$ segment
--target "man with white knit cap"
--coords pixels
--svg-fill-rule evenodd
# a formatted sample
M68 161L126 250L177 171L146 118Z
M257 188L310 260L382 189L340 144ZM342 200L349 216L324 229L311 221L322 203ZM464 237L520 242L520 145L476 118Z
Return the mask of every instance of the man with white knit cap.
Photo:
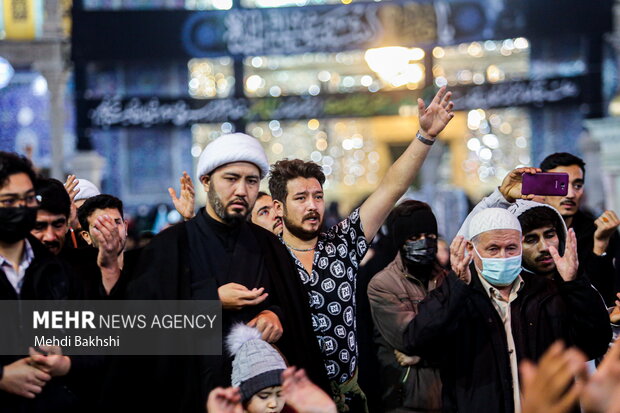
M316 360L320 360L320 350L313 336L310 314L306 304L307 299L285 249L272 233L245 220L257 198L261 179L268 173L269 166L266 155L259 141L240 132L221 136L206 146L198 161L196 176L207 193L207 205L192 218L158 234L144 250L136 272L138 276L127 286L127 297L134 299L171 299L220 300L223 310L223 335L235 323L247 324L259 330L265 342L276 343L290 362L307 370L314 382L326 382L325 374ZM231 359L225 355L194 360L175 360L174 364L185 363L182 376L154 378L153 408L159 411L180 411L184 403L178 403L179 394L193 406L203 406L209 390L217 386L228 385L230 379Z
M508 412L519 412L521 407L518 361L525 358L536 361L555 340L562 339L569 345L577 345L593 358L604 353L604 338L607 329L599 313L605 307L597 306L595 291L574 280L559 283L522 270L522 232L520 223L515 215L503 208L487 208L470 218L466 237L458 236L451 246L451 259L453 272L448 275L441 286L433 291L419 305L417 317L412 320L404 334L404 352L439 362L443 386L443 411ZM575 265L576 256L567 253L562 257L556 254L554 258L558 267ZM583 303L588 303L592 308L588 309Z

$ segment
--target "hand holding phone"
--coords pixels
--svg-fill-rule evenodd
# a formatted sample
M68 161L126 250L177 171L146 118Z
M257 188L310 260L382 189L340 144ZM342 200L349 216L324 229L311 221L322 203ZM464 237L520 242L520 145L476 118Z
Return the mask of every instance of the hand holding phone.
M567 173L544 173L540 172L535 174L525 173L523 175L522 188L522 195L528 195L530 194L548 196L565 196L568 192L568 184L569 178Z

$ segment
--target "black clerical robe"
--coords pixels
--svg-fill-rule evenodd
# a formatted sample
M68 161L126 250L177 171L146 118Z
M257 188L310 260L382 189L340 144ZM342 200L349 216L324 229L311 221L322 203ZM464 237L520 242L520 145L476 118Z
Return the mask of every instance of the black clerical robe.
M245 285L248 289L264 287L269 294L268 300L257 306L246 307L239 311L223 311L224 334L233 322L248 322L261 311L267 309L273 311L279 316L284 330L283 337L276 343L289 364L306 369L311 380L329 392L329 388L317 340L313 332L307 294L297 276L288 252L274 235L260 227L244 221L238 227L228 228L212 219L203 209L194 219L171 227L155 237L143 252L133 280L128 284L126 299L218 300L218 286L233 282ZM208 356L144 357L127 360L131 368L114 382L112 388L106 392L104 404L118 408L117 399L125 410L156 408L160 411L203 412L209 391L217 386L227 386L230 382L230 357L224 356ZM129 399L121 393L134 392L134 397ZM130 387L121 383L131 383Z

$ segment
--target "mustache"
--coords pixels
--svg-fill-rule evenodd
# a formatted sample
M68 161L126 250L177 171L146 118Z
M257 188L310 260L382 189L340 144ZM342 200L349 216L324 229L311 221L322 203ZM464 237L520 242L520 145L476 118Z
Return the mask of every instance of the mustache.
M540 254L536 259L536 261L542 261L547 259L552 258L550 254Z
M237 198L232 200L227 204L227 207L233 206L233 204L241 204L245 207L248 208L249 206L248 202L245 199L241 198Z
M569 200L564 200L560 202L560 205L571 205L573 206L577 204L573 201Z
M320 219L320 214L316 212L310 212L303 217L302 221L305 221L309 219Z
M48 248L60 248L60 243L56 241L44 241L43 244Z
M279 216L277 219L276 217L276 222L274 224L272 229L276 229L275 228L282 225L282 220Z

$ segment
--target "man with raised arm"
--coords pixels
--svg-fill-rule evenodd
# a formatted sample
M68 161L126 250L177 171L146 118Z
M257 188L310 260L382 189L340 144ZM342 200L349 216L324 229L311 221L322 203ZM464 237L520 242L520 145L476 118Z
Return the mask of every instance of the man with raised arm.
M309 296L314 331L322 351L324 365L331 382L332 392L340 411L362 412L367 410L365 396L357 383L357 344L355 320L355 281L359 264L366 252L369 244L400 197L405 193L421 167L437 136L453 117L451 95L445 88L441 88L427 108L422 99L418 99L419 120L420 128L409 146L389 169L378 187L359 208L355 210L342 222L324 231L322 227L325 209L323 187L325 177L319 165L297 159L277 161L270 171L269 187L277 213L284 220L282 240L289 250L300 278Z

